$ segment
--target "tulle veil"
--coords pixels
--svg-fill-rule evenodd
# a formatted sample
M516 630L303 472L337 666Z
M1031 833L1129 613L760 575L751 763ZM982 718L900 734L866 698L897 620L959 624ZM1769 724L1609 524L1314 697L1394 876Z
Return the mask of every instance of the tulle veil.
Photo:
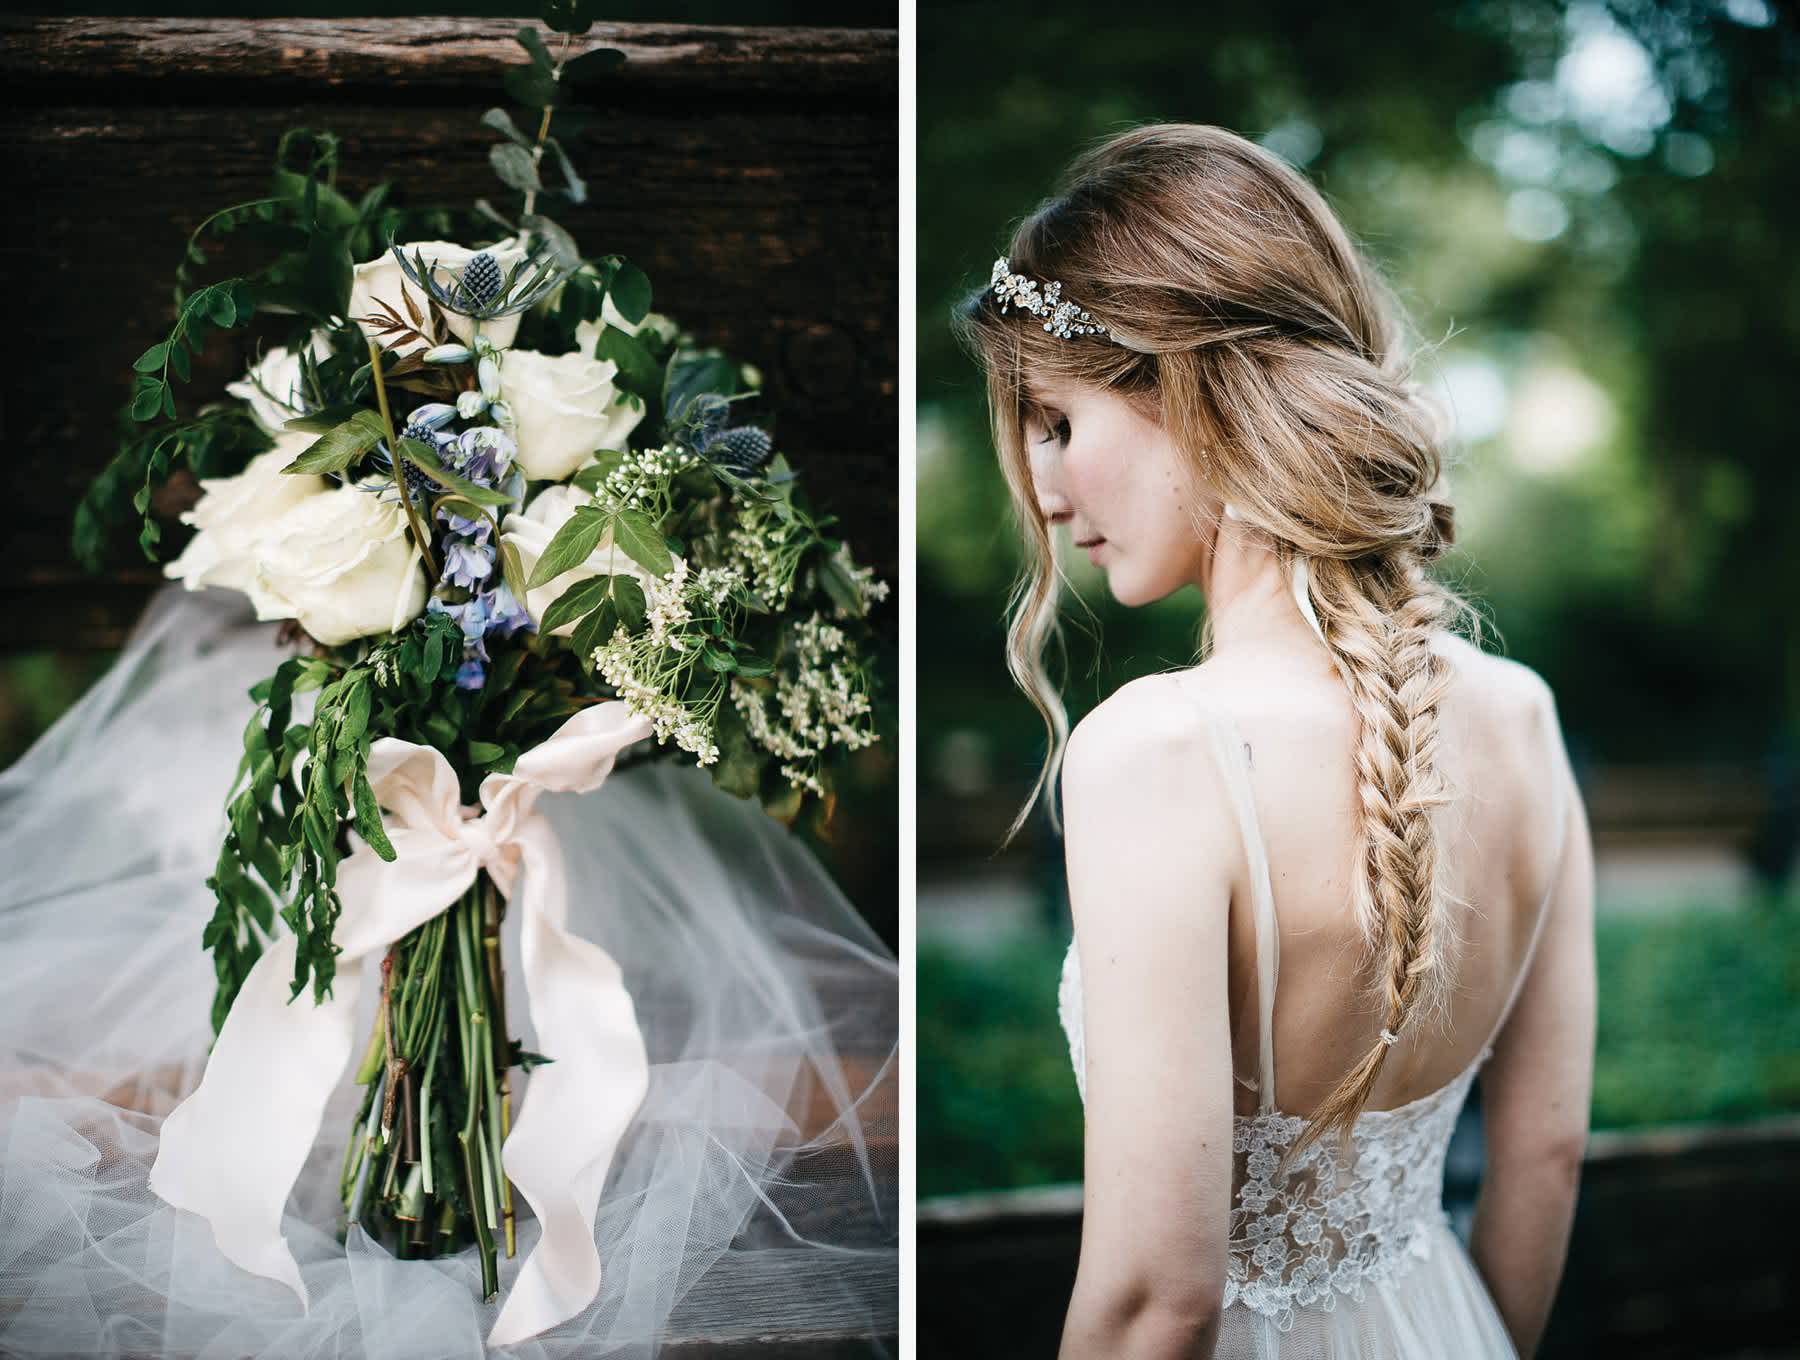
M359 1090L344 1073L282 1223L312 1297L307 1313L282 1285L241 1271L217 1252L207 1222L161 1202L145 1184L163 1117L197 1082L208 1054L213 973L199 940L213 903L206 886L224 829L224 802L252 705L245 692L283 659L271 625L254 623L242 596L166 588L156 596L115 666L0 780L0 1354L117 1356L479 1356L500 1301L482 1304L475 1249L433 1261L401 1261L353 1227L343 1242L336 1180ZM652 1062L650 1091L615 1160L594 1230L605 1273L597 1300L573 1320L504 1352L523 1356L652 1356L680 1342L805 1336L880 1355L897 1326L896 963L806 850L758 810L716 790L704 772L655 761L618 772L592 795L549 795L541 805L559 829L573 885L570 924L616 957L632 994ZM501 1260L501 1298L538 1232L527 1215L513 1260ZM509 1031L533 1048L523 998L508 996ZM516 919L502 940L509 972L519 968ZM365 986L358 1032L367 1032L378 987Z

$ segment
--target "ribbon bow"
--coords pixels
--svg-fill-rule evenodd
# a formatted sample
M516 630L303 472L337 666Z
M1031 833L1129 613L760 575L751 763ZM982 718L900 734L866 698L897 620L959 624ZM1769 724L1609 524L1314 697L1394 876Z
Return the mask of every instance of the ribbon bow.
M222 1027L199 1086L166 1117L148 1183L163 1200L209 1219L220 1251L243 1269L287 1284L307 1308L309 1293L280 1228L283 1206L317 1135L325 1105L351 1057L362 960L453 905L485 868L500 892L520 908L523 974L538 1047L556 1060L534 1071L501 1157L504 1170L534 1210L543 1235L520 1269L488 1340L494 1347L513 1344L574 1316L595 1299L602 1275L592 1224L616 1146L647 1091L649 1061L616 961L595 944L565 930L568 885L556 834L534 805L543 792L587 792L603 783L622 748L651 734L649 724L612 700L574 715L546 742L519 757L512 774L489 774L480 786L480 813L460 807L457 776L438 750L388 737L372 743L367 771L397 858L386 863L365 845L340 865L338 886L343 908L333 935L341 950L332 996L318 1004L287 1004L297 947L291 934L272 942L248 975Z

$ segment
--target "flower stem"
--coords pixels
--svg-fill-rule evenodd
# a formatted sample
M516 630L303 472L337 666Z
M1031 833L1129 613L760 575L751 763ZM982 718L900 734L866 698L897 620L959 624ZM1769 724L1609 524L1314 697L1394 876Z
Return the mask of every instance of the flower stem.
M426 566L430 580L435 583L439 570L431 551L430 537L419 517L405 482L403 460L400 452L383 379L381 349L374 340L366 340L370 354L373 380L387 437L393 478L410 526Z
M539 168L545 147L554 105L547 104L544 109L532 155L533 169ZM566 61L569 47L572 41L572 34L565 33L552 74L552 79L560 83L560 74ZM525 196L523 216L530 217L534 210L536 190L527 190Z

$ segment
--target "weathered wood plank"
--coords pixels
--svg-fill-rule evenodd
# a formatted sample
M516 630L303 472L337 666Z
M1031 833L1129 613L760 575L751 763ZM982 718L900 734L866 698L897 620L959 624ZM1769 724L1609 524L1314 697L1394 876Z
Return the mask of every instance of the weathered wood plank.
M270 98L289 98L297 89L365 85L401 95L497 83L497 69L523 57L512 36L524 25L519 20L435 18L256 19L110 18L55 19L0 16L0 64L8 100L104 75L113 90L167 83L252 84ZM804 103L835 94L889 101L898 95L897 35L893 30L700 26L665 24L598 24L570 44L572 56L597 47L619 47L629 58L612 82L631 92L674 91L716 100L746 95L784 94ZM548 34L553 51L560 51L560 38Z
M481 110L500 102L499 73L516 60L512 21L329 21L0 20L0 141L13 182L30 195L32 229L2 251L16 323L7 327L0 395L17 517L1 601L13 619L0 648L116 647L157 575L128 557L100 581L80 572L66 550L69 521L81 490L110 455L132 359L166 330L173 272L186 235L212 210L262 194L278 137L292 125L331 129L342 139L340 186L353 195L386 178L407 202L509 201L488 168ZM778 441L867 561L892 579L897 570L897 85L894 34L868 31L707 29L662 25L598 25L581 43L622 45L634 58L591 99L600 119L572 148L591 189L590 203L559 215L589 254L624 253L650 273L659 309L764 371ZM240 373L274 327L214 342L177 400L195 403ZM228 242L215 261L221 276L233 260Z

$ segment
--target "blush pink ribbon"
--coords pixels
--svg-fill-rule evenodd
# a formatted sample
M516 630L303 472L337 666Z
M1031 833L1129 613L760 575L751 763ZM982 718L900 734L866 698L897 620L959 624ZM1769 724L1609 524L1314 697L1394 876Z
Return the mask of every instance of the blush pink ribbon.
M520 913L523 979L538 1049L554 1061L534 1070L502 1155L503 1169L535 1211L542 1237L519 1271L488 1339L494 1347L514 1344L580 1313L598 1294L602 1269L592 1230L602 1188L619 1141L648 1089L648 1056L620 970L604 949L567 930L567 876L554 828L534 807L541 793L593 791L607 778L620 751L652 730L618 701L607 701L576 714L549 739L517 759L513 773L487 775L479 789L480 809L462 808L456 775L438 750L388 737L372 743L368 771L397 859L386 863L364 845L339 866L338 886L343 908L333 936L341 949L332 997L315 1006L307 993L288 1004L297 946L289 933L270 944L248 975L222 1027L199 1085L165 1120L149 1184L164 1201L207 1218L222 1254L246 1270L284 1283L308 1306L307 1288L280 1227L284 1204L318 1134L325 1106L351 1058L363 959L441 913L471 887L482 868Z

